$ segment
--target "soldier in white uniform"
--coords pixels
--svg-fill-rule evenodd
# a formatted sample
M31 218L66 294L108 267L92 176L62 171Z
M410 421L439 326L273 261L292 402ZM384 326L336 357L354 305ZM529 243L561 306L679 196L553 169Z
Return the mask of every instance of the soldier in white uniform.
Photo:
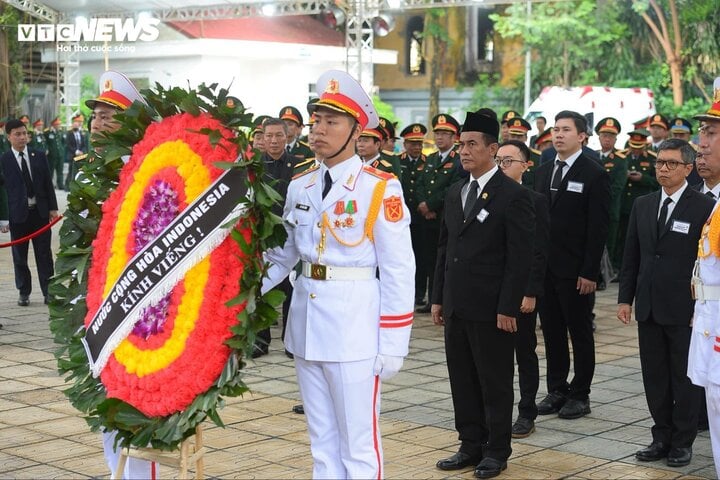
M715 209L703 230L703 234L699 245L698 258L693 278L693 288L696 301L688 364L688 376L694 384L704 387L706 394L709 427L716 471L720 479L720 210L716 205ZM698 155L702 155L704 162L720 164L720 77L714 81L714 103L706 113L693 117L700 121Z
M268 252L269 272L263 286L264 293L285 278L298 261L302 261L302 273L295 283L285 340L287 349L294 354L299 387L306 413L311 444L314 478L383 478L383 460L378 423L381 381L398 373L407 354L414 307L414 262L409 231L410 214L403 199L400 183L394 176L364 165L354 151L355 143L363 129L377 126L378 118L370 99L355 80L343 71L328 71L316 82L320 99L314 106L313 146L317 156L323 163L296 176L289 186L283 216L288 234L285 246Z

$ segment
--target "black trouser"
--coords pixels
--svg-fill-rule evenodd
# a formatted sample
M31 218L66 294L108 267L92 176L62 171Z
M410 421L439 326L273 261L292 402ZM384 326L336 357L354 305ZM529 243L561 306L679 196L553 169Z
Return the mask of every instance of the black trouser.
M548 272L545 279L545 295L540 302L539 312L546 350L548 392L557 392L578 400L586 400L589 396L595 365L594 338L592 328L590 303L592 299L590 295L580 295L576 289L577 279L561 279ZM569 333L573 349L573 362L575 375L569 384L568 377L570 369L570 359L567 338Z
M517 320L517 331L515 335L515 355L518 366L520 397L518 405L519 416L534 421L538 414L536 399L537 392L539 388L539 364L536 349L537 344L536 327L537 309L531 313L519 313Z
M424 258L425 250L425 237L424 220L412 220L410 227L411 239L413 251L415 259L416 270L415 275L415 303L420 303L424 299L427 288L427 275L426 262ZM429 297L428 301L432 301Z
M514 335L497 328L496 322L480 322L461 319L454 315L445 322L445 346L450 383L455 416L455 426L461 442L460 451L476 456L481 455L504 461L511 455L511 436L513 401L513 380L514 366L513 361Z
M54 174L56 178L55 184L58 189L62 189L65 187L65 183L63 179L64 156L54 156L49 156L50 170L51 179Z
M675 448L691 447L697 434L698 416L703 389L692 384L687 375L688 357L691 329L688 325L657 325L650 316L648 321L638 322L638 340L644 387L649 409L654 422L652 433L653 441L658 441Z
M286 296L282 309L282 339L284 339L291 298L293 289L288 277L287 277L275 287L282 291ZM257 332L257 343L269 346L271 342L271 336L270 327Z
M42 234L32 239L34 257L36 262L39 281L43 295L47 297L49 279L54 273L54 269L51 248L51 230L49 229ZM29 242L24 242L11 247L15 277L15 283L20 295L29 296L32 290L32 280L30 270L28 266L28 256ZM26 222L20 223L10 223L11 241L28 235L48 224L49 218L42 219L37 208L30 208Z
M438 242L440 231L440 227L437 220L426 221L424 227L424 249L423 260L425 264L425 270L427 278L428 292L428 302L431 303L432 297L434 274L437 257Z

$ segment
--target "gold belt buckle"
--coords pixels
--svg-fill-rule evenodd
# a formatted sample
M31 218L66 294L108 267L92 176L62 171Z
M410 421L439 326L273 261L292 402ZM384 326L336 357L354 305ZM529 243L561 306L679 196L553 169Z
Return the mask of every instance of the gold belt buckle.
M312 279L321 280L327 280L327 266L320 264L311 264L310 275Z

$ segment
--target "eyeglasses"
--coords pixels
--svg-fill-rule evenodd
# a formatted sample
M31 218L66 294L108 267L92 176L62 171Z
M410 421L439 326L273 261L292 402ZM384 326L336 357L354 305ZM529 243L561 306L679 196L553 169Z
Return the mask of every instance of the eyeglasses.
M682 162L671 160L656 160L655 164L656 168L656 170L658 170L664 167L668 167L668 170L672 171L676 170L679 165L687 165L683 162Z
M496 163L501 166L507 168L511 166L513 162L527 163L525 162L527 161L514 159L513 157L496 157Z

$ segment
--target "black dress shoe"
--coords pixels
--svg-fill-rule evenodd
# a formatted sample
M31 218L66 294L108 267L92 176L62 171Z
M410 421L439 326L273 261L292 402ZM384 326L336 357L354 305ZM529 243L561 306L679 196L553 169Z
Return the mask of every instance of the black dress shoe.
M567 400L566 396L558 392L549 392L546 396L538 405L538 415L547 415L557 413L563 406Z
M667 445L661 442L654 441L647 447L643 449L636 452L635 456L637 460L646 462L649 461L655 461L659 460L668 456L669 448Z
M535 430L535 425L533 420L526 418L522 417L518 417L512 427L512 438L525 438L532 434Z
M568 419L575 419L580 418L592 412L591 411L589 403L589 400L584 400L568 399L567 401L559 411L558 416L559 418Z
M262 344L258 344L256 343L253 347L252 358L255 359L268 354L269 350L269 346Z
M415 310L418 313L430 313L431 309L431 304L429 303L426 304L420 307Z
M425 304L424 299L415 299L415 302L414 302L416 306L421 306Z
M285 353L286 357L288 357L290 359L294 359L294 355L286 349L285 348Z
M47 305L49 304L49 297L46 295L44 298L44 304Z
M436 467L441 470L449 471L450 470L458 470L463 469L469 466L476 466L481 459L481 457L462 452L459 451L450 457L440 460L436 463Z
M20 306L29 306L29 296L27 295L20 295L17 303L19 307Z
M303 404L297 404L299 405L294 405L292 408L293 413L300 414L305 414L304 408Z
M667 465L670 467L682 467L687 465L690 463L692 456L692 447L683 447L677 448L671 448L667 456Z
M488 478L492 478L498 476L501 472L507 468L507 462L494 459L490 457L486 457L479 463L475 469L474 474L475 477L484 479Z

